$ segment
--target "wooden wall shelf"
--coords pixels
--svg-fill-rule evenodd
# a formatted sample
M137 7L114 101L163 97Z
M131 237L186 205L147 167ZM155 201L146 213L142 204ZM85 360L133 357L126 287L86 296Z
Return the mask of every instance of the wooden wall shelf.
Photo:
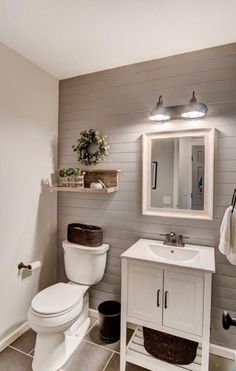
M56 186L50 186L50 191L76 192L79 193L101 193L103 194L116 192L119 188L119 173L122 171L119 169L117 170L85 170L86 172L84 179L84 183L85 187L83 188L68 187ZM106 188L100 189L96 189L90 188L90 183L98 181L99 180L101 180L106 186Z
M118 189L118 187L114 187L103 189L98 189L84 188L66 187L54 186L50 186L50 190L53 191L60 191L69 192L86 193L104 193L102 194L116 192Z

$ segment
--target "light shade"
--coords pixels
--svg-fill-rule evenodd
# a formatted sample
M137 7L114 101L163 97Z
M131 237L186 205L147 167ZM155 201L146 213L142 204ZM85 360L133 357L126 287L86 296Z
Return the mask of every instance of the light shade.
M195 93L193 90L193 94L189 105L185 106L182 113L181 114L182 117L188 119L194 119L204 117L206 114L208 109L206 105L203 103L198 103L196 97L195 98Z
M163 107L163 100L162 96L160 96L158 101L155 107L150 114L149 117L150 120L156 121L160 122L170 120L170 118L171 118L167 108L165 107Z

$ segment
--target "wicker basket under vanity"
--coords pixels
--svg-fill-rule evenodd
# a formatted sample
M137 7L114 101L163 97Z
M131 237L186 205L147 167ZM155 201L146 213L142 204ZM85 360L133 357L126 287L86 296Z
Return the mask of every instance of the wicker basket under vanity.
M84 188L84 177L85 173L81 174L83 175L77 176L73 176L75 175L64 177L60 177L61 186L64 187L80 188Z
M143 328L144 342L144 346L147 352L153 356L159 359L173 364L186 365L191 364L194 360L196 356L197 351L198 343L193 341L172 335L155 330L144 327Z

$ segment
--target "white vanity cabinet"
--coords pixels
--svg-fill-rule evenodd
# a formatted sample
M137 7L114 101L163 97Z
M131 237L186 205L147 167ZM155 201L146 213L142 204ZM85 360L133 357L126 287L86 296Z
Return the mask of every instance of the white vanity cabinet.
M128 266L128 274L127 278L128 292L128 317L142 320L174 329L202 336L203 305L204 279L202 274L193 274L191 271L178 269L163 268L151 263L130 262Z
M131 262L129 265L129 270L127 282L128 287L129 299L127 303L128 307L128 316L153 323L160 324L162 323L162 317L163 313L162 308L163 298L162 300L163 286L163 269L159 269L156 267L138 263L136 264Z
M203 317L203 309L204 279L203 274L198 275L192 272L181 270L174 271L170 270L164 270L164 284L163 293L164 297L163 312L163 326L201 336L202 335Z
M140 240L122 255L122 279L121 334L121 363L120 371L125 371L126 361L133 363L150 370L159 371L179 371L183 370L208 371L210 323L211 301L211 280L214 269L214 249L206 247L205 251L203 247L198 247L200 252L196 254L196 258L187 260L166 261L150 253L150 246L153 252L153 240ZM199 343L197 357L191 365L179 366L160 361L148 354L143 345L142 325L147 327L195 341ZM128 323L136 326L136 331L126 346L126 331ZM188 250L196 251L191 245ZM159 245L164 243L155 241ZM186 252L188 247L183 248Z

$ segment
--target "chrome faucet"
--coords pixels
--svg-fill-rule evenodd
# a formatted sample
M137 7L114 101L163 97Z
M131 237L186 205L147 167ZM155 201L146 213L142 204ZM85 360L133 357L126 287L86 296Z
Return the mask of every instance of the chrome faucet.
M163 243L165 245L175 246L179 246L184 247L185 245L183 239L187 239L190 237L186 237L180 234L178 235L174 232L169 232L171 233L164 234L160 234L160 236L165 236L165 239Z

